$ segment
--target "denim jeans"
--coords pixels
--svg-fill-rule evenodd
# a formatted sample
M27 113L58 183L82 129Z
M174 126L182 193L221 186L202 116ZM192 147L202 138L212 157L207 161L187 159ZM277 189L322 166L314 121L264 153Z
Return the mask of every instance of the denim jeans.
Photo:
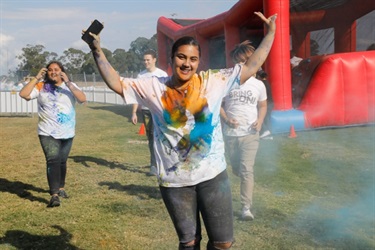
M205 225L210 245L217 243L229 243L233 242L233 220L232 199L229 179L226 170L212 179L193 186L173 188L164 187L160 187L162 197L172 220L179 238L180 245L180 249L200 249L199 245L201 238L201 227L200 214ZM189 242L196 240L196 245L189 248L184 245Z
M46 159L47 171L47 177L49 188L50 195L54 194L58 194L59 188L63 188L65 185L65 181L67 169L67 159L69 155L73 142L73 138L65 139L56 139L50 136L45 136L39 135L39 139Z

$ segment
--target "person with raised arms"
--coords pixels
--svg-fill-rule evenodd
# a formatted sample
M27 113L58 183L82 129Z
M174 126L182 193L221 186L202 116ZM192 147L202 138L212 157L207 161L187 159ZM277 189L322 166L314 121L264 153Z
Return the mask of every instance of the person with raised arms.
M179 249L200 249L200 242L202 238L200 216L204 223L208 237L207 249L230 249L234 241L232 200L230 184L226 169L226 162L224 154L224 145L220 119L220 111L222 100L232 89L238 87L257 72L266 59L273 43L276 27L276 14L266 18L261 12L254 12L267 25L267 33L258 47L245 63L240 63L229 69L209 70L196 73L201 59L201 51L197 40L188 36L182 37L174 42L171 53L172 75L168 77L156 77L132 79L120 77L114 68L109 63L100 45L100 36L90 33L94 40L89 44L100 73L108 87L124 98L126 104L132 104L136 103L148 107L153 118L154 128L154 147L156 159L158 181L162 197L176 230L179 240Z

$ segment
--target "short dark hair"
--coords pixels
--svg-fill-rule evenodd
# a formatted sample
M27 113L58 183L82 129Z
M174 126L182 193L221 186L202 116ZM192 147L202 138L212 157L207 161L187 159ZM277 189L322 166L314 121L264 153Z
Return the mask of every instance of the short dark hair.
M197 47L199 52L199 56L201 56L201 49L199 43L194 37L188 36L184 36L175 41L172 47L171 56L171 58L173 58L175 53L179 47L186 45L190 45L195 46Z
M157 55L155 51L151 49L147 50L142 54L145 55L150 55L154 58L157 58Z

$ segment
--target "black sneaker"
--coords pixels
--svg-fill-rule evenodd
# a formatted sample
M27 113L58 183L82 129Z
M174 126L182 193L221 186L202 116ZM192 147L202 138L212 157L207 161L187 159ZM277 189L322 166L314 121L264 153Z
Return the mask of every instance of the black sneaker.
M48 203L47 207L55 207L60 206L60 201L58 196L54 195L53 195L50 200L49 205Z
M58 192L58 196L62 197L63 198L69 198L68 194L64 191L66 190L59 190Z

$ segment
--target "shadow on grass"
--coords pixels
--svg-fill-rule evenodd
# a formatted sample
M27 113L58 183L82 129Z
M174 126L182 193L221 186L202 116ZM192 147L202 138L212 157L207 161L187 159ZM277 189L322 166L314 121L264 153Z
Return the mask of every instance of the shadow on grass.
M78 248L68 242L72 239L72 235L61 227L54 224L53 228L59 230L60 235L47 236L33 235L27 232L19 230L10 230L5 233L5 236L0 238L0 245L8 244L18 249L30 249L47 250L51 249L60 250L78 250Z
M48 190L42 189L43 188L34 187L33 185L27 184L24 183L19 181L15 181L13 182L3 178L0 178L0 192L8 192L14 194L15 194L21 198L30 200L31 201L37 201L43 203L48 204L49 201L45 199L37 197L31 194L29 191L34 191L42 193L48 193Z
M90 156L70 156L68 157L74 161L74 162L79 163L86 167L91 167L89 163L94 163L100 166L109 167L107 168L114 169L120 169L131 172L137 173L148 174L148 172L140 170L142 169L139 169L144 167L137 166L130 164L125 165L117 162L111 162L104 159L99 158Z
M114 189L122 192L126 192L128 194L133 196L137 196L140 199L161 199L160 191L158 187L157 186L153 187L147 186L133 185L135 184L126 185L122 185L118 182L100 182L99 185L102 186L108 186L108 189Z

